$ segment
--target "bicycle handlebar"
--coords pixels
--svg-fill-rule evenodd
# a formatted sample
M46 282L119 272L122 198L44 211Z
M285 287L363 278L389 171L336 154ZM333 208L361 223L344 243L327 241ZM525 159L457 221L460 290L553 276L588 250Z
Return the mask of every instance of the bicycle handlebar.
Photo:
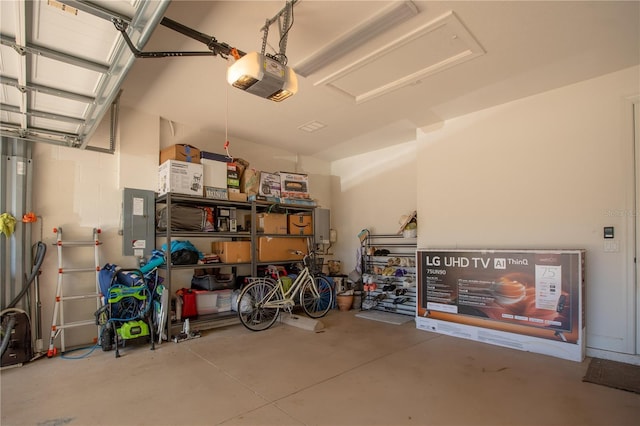
M305 253L299 250L289 250L290 253L295 255L302 256L304 256L302 260L305 267L310 268L311 266L312 265L307 265L307 260L311 258L311 253ZM276 273L279 277L278 268L274 265L268 265L267 267L267 271L269 274L276 275Z

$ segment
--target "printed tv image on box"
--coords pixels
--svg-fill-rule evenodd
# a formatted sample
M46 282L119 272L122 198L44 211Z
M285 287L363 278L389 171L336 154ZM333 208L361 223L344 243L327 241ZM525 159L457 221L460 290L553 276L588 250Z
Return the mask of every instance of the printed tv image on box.
M578 343L582 311L581 301L583 257L581 253L551 252L541 252L421 251L419 255L419 271L421 279L419 315L426 318L432 318L570 343Z

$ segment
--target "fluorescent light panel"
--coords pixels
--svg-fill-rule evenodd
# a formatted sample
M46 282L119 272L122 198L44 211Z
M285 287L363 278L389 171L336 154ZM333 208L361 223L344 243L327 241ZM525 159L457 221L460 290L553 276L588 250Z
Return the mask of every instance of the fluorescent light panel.
M314 83L315 86L324 85L332 87L349 96L358 104L406 86L435 73L485 54L484 50L453 12L449 11L441 16L396 39ZM391 70L385 73L375 72L380 69ZM395 65L403 62L402 68ZM425 52L416 56L415 52Z
M351 31L344 34L311 56L305 59L295 67L295 72L303 77L307 77L343 56L348 52L352 50L385 31L389 28L417 15L419 11L412 1L402 1L400 2L395 2L363 22Z

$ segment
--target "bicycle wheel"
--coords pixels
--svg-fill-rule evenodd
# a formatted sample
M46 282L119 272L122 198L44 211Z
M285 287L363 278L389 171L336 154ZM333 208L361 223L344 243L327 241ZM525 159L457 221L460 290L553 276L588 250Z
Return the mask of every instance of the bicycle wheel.
M322 276L307 280L303 286L300 297L300 302L306 314L312 318L319 318L325 316L332 307L333 305L333 289L329 281Z
M280 308L276 307L264 307L265 302L280 299L280 292L277 291L276 284L270 279L262 278L253 282L244 288L238 297L238 302L237 309L240 320L245 327L253 331L260 331L265 330L272 326L278 317Z

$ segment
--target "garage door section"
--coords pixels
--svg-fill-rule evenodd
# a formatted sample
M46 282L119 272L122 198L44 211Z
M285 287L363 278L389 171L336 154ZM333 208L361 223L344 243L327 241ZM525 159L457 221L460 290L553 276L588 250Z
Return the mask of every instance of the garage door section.
M118 95L120 87L135 58L112 22L114 18L128 23L127 33L136 47L141 51L169 5L169 0L146 2L116 1L56 1L52 0L24 1L0 1L0 116L2 136L61 145L83 149L112 150L113 147L90 146L89 142L96 128Z

